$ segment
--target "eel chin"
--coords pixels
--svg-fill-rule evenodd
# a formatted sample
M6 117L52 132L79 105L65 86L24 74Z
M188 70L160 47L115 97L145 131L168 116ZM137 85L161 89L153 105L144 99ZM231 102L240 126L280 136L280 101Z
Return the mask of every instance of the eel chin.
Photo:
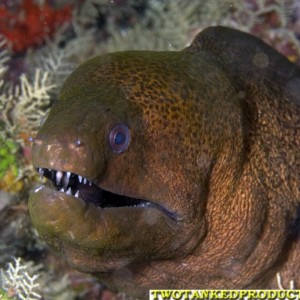
M171 257L168 247L176 238L173 227L177 224L176 215L165 208L149 200L135 198L105 190L85 177L69 172L44 168L36 168L41 176L48 179L46 184L35 189L31 194L29 200L29 210L33 224L46 242L58 250L63 252L69 264L82 271L91 272L107 272L121 267L126 263L148 257L154 258Z

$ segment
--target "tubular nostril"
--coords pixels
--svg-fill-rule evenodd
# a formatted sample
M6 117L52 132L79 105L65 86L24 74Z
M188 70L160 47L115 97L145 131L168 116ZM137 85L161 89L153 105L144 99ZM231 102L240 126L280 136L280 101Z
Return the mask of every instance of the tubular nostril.
M79 139L78 138L75 142L75 146L78 147L82 146L85 144Z

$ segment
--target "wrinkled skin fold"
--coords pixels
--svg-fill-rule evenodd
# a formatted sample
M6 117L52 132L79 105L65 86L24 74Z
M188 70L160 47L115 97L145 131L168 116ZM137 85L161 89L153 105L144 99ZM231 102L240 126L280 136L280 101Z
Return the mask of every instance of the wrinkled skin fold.
M148 298L148 289L193 288L239 289L244 288L277 288L276 273L280 272L285 287L291 279L299 289L299 256L300 144L300 70L280 54L260 40L248 34L224 27L210 27L200 33L189 47L180 52L130 51L106 54L92 59L77 68L65 82L57 100L33 142L33 163L38 172L48 179L48 183L32 192L29 201L31 220L41 236L53 247L62 253L69 264L80 271L92 273L110 288L141 298Z

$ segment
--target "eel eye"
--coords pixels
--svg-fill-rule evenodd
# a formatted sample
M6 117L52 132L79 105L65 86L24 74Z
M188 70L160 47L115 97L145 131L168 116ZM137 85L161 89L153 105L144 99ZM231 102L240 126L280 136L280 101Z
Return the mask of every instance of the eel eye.
M117 124L110 132L109 137L109 143L112 150L117 153L121 153L125 151L128 147L130 142L130 133L129 128L125 125L121 124Z

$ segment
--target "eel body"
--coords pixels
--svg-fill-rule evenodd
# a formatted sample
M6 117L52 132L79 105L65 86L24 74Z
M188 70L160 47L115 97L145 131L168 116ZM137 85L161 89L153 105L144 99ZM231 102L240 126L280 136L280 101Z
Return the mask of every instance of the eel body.
M33 191L29 200L29 208L32 220L42 238L62 253L69 264L80 271L92 273L109 287L139 298L147 298L149 288L177 289L196 288L234 289L251 288L277 288L276 273L280 273L284 287L292 280L300 288L299 230L300 220L300 69L262 41L246 33L223 27L210 27L200 33L189 47L179 52L130 51L106 54L92 59L77 68L65 82L57 100L35 138L33 146L33 166L50 182Z

